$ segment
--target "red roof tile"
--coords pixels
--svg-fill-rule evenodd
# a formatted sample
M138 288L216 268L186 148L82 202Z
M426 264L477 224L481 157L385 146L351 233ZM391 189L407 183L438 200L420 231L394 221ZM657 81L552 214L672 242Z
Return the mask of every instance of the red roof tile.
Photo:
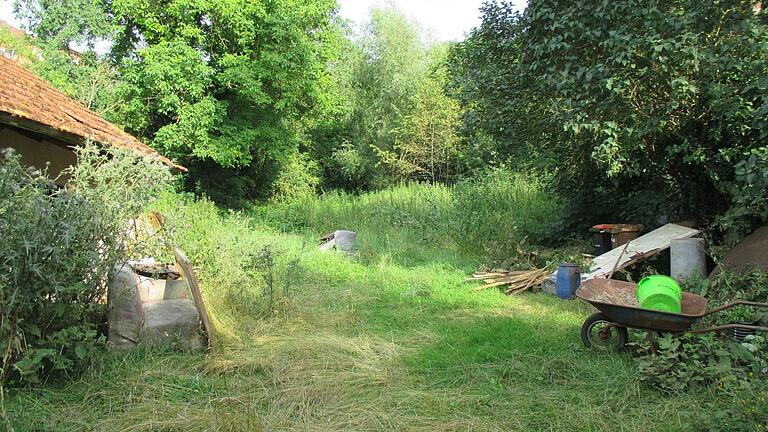
M91 140L105 145L132 150L142 155L155 158L172 167L182 171L188 171L184 167L177 165L137 139L83 106L12 60L0 55L0 113L6 113L15 118L35 123L47 129L77 141Z

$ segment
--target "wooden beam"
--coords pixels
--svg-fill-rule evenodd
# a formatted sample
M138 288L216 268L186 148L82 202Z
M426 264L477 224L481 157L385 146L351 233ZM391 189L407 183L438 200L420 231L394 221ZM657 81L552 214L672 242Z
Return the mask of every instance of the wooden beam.
M183 279L187 280L201 319L208 349L212 348L213 329L204 302L199 284L197 280L191 263L185 254L177 247L175 251L176 262Z

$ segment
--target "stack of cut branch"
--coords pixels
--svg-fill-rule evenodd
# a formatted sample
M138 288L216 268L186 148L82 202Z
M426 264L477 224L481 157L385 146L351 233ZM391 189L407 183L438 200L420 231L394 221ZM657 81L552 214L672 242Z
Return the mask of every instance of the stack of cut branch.
M482 281L486 284L475 288L475 292L490 288L504 286L506 294L518 294L526 291L543 283L546 279L548 275L548 271L544 268L538 269L519 271L481 272L475 273L465 280L470 281Z

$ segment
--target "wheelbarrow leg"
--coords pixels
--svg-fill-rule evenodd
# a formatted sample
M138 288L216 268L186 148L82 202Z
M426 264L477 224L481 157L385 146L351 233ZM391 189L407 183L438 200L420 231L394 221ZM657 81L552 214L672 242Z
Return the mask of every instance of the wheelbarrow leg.
M656 354L657 352L656 338L654 333L658 333L659 332L647 331L646 334L646 338L649 345L649 349L652 354Z

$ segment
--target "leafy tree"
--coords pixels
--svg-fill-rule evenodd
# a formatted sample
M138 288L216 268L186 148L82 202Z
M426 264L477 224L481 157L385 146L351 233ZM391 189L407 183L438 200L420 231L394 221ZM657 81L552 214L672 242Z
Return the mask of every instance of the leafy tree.
M104 12L105 3L109 0L14 0L14 8L16 15L26 21L30 30L41 40L57 49L65 50L69 49L72 43L84 43L91 44L97 40L110 36L113 29L108 16Z
M490 2L483 7L484 23L452 53L453 87L468 112L464 122L472 138L491 136L496 142L495 150L500 156L524 161L523 166L547 170L561 190L594 217L623 217L653 222L659 214L675 218L721 214L737 201L733 186L739 190L734 166L760 148L765 139L763 124L766 86L762 83L767 71L768 38L765 15L755 10L751 1L608 2L583 0L565 3L546 0L532 0L524 14L515 14L509 2ZM748 225L761 214L750 211L739 223ZM596 202L608 203L602 215L593 207Z
M320 157L327 172L331 172L331 184L349 189L379 188L393 181L412 180L447 181L456 177L458 141L456 131L459 108L455 101L446 95L443 88L447 78L444 64L447 48L427 41L419 27L394 8L373 8L369 21L358 36L353 36L354 45L347 50L343 61L338 64L334 76L347 90L341 94L348 102L342 133L335 134L333 145L325 148L325 161Z
M134 0L48 2L41 0L18 1L19 9L31 19L31 27L39 37L65 44L72 40L92 41L106 35L112 42L110 57L122 79L116 94L121 103L110 117L132 133L145 139L163 153L193 167L190 185L208 188L223 185L227 190L217 196L224 196L238 191L250 195L268 192L279 169L297 150L302 133L302 119L322 101L327 78L327 62L333 59L340 35L334 20L336 0L262 0L228 0L213 2L194 0L176 0L159 3ZM77 8L82 8L82 15L73 23L67 18Z
M395 172L396 178L400 180L413 179L435 182L450 182L456 179L462 170L461 162L463 150L457 133L460 123L460 108L458 102L445 93L447 82L447 71L445 64L447 50L436 47L432 50L433 58L432 73L421 83L416 91L413 112L406 117L397 132L395 152L383 153L382 161L392 161L387 163Z

